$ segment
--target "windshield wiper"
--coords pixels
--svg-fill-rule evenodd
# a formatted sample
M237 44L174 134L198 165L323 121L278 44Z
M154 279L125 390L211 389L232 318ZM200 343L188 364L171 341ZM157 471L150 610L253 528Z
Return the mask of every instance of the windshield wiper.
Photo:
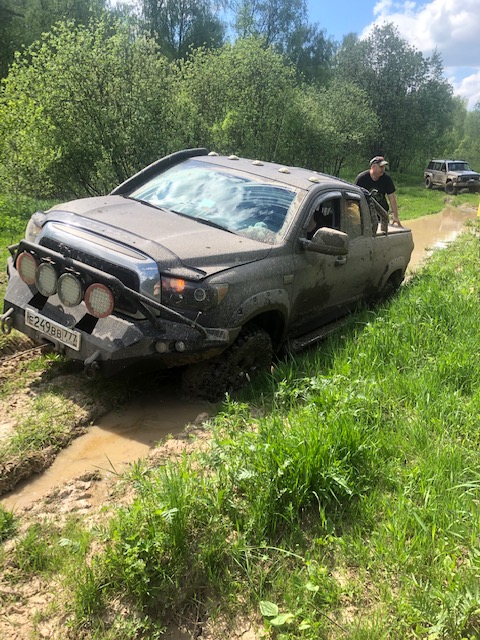
M207 225L230 233L234 233L234 232L227 228L213 221L204 218L198 217L194 217L196 218L192 218L192 219Z
M158 210L160 209L165 210L189 219L194 220L212 227L225 231L229 233L234 233L234 232L222 225L213 221L203 218L199 217L195 217L180 211L167 207L162 207L154 204L146 200L141 199L130 196L123 195L124 198L132 200L149 206Z
M126 199L132 200L148 206L149 206L158 210L160 209L164 209L164 208L154 204L150 201L137 198L131 196L123 195L121 196L125 198Z

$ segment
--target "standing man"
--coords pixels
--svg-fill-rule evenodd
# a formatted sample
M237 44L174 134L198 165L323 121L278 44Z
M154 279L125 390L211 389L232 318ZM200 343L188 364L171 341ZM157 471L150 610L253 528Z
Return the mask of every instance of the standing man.
M362 172L358 174L355 180L355 184L360 186L370 191L375 190L379 193L375 198L384 209L388 212L389 206L386 196L388 197L393 215L393 224L401 225L398 214L398 208L395 193L395 187L392 178L384 171L388 163L382 156L376 156L370 160L370 169Z

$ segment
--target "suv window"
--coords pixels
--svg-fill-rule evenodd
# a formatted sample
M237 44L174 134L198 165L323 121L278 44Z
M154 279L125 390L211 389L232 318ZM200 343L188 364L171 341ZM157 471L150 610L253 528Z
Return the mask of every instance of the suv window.
M452 171L469 171L470 169L468 163L464 162L451 162L453 163L449 163L449 170Z

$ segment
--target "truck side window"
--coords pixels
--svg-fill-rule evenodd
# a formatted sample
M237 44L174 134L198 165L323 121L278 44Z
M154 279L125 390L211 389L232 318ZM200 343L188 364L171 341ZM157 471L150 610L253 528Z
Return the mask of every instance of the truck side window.
M345 231L351 240L361 236L363 231L362 226L362 220L360 206L360 202L353 199L346 199L345 204L345 209L346 213L345 218Z
M322 202L321 202L314 211L307 227L307 238L311 239L317 230L322 227L327 227L340 230L340 198L333 198Z

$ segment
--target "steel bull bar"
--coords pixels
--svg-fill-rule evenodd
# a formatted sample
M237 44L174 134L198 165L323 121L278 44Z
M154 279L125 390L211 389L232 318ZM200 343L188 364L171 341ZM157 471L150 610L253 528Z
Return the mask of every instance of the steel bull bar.
M49 257L63 268L71 268L81 273L87 273L93 278L109 286L116 295L122 295L133 303L153 325L157 326L157 318L151 309L157 310L173 320L191 327L200 333L204 338L208 338L209 331L195 320L192 320L178 312L147 296L126 286L123 282L116 277L92 266L61 254L44 246L22 240L19 244L9 247L14 259L23 249L41 258Z
M11 308L4 313L0 317L0 330L2 334L7 335L11 333L13 322L12 316L15 309Z

